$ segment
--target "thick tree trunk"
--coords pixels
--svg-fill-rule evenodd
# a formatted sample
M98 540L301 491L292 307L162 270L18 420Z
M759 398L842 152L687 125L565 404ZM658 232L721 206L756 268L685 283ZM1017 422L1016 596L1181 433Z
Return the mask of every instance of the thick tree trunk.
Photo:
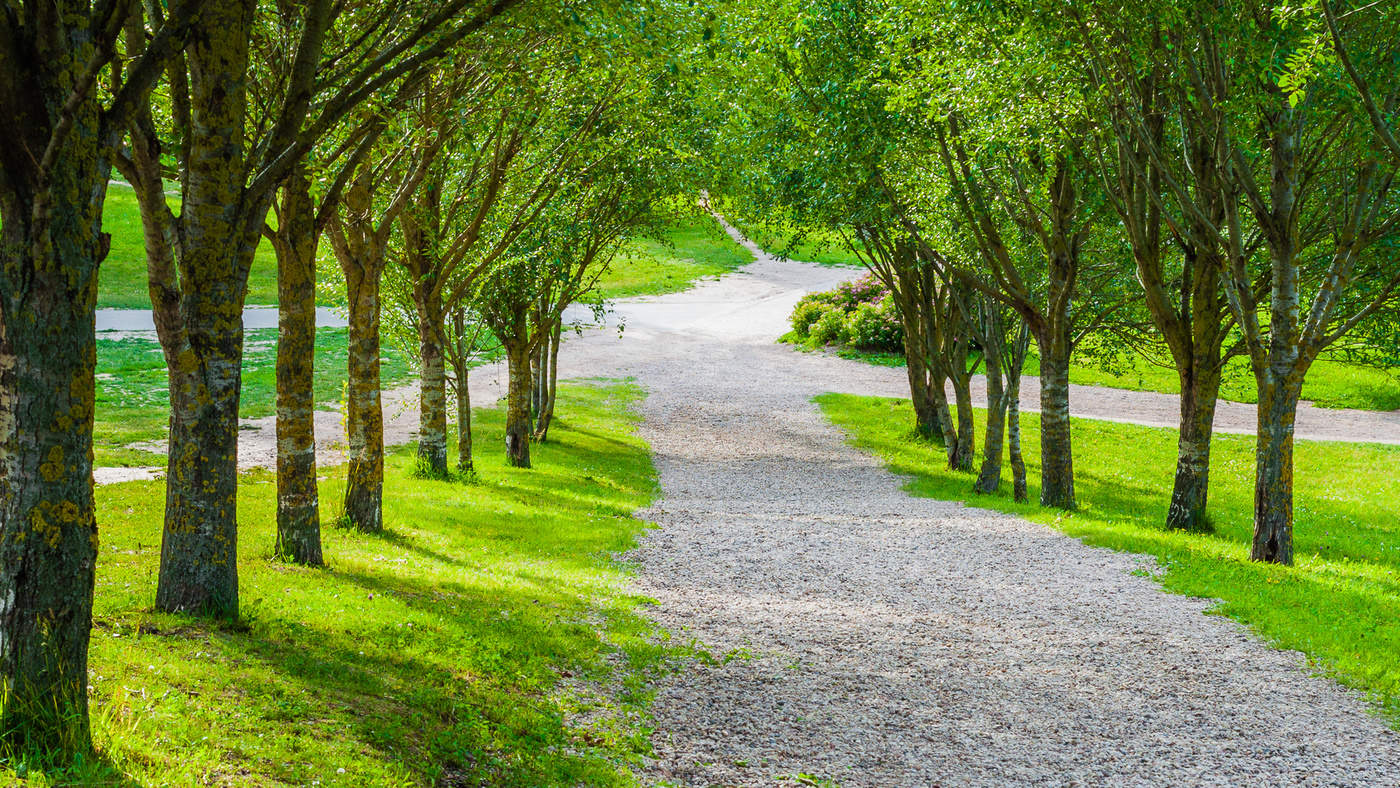
M170 370L171 418L165 519L156 607L164 611L236 617L238 612L237 575L237 444L243 339L241 294L233 294L213 283L207 288L191 288L183 298L182 309L190 350L178 355L176 365Z
M1077 508L1074 488L1069 401L1069 355L1067 343L1041 341L1040 413L1042 476L1041 505L1070 510Z
M1291 565L1293 561L1293 467L1294 429L1302 375L1297 374L1260 386L1256 448L1256 470L1254 532L1251 560Z
M98 264L107 248L97 228L106 176L89 158L72 170L59 168L57 193L70 195L72 202L56 206L48 236L37 242L28 237L3 259L9 281L24 275L23 285L0 293L0 463L0 671L0 749L9 755L49 757L87 752L91 747L88 719L87 658L98 542L92 481L95 366L94 315ZM23 235L24 220L6 216L5 236ZM34 246L48 247L49 259L33 259Z
M546 442L554 413L557 390L557 368L558 354L562 336L562 326L557 322L549 335L547 353L542 352L547 372L541 388L543 392L543 403L540 409L534 436L537 442Z
M507 414L505 436L507 461L513 467L531 468L530 456L531 416L530 402L533 386L529 348L522 343L507 344L508 379Z
M247 99L245 87L253 4L232 1L204 3L200 21L187 49L191 114L191 128L181 220L180 274L180 313L183 332L176 347L167 346L172 406L166 508L156 605L157 609L234 617L238 614L237 553L237 445L243 338L242 311L248 275L271 194L252 196L245 191L246 163L243 157Z
M1180 370L1180 419L1178 441L1178 458L1172 495L1166 521L1167 529L1209 533L1212 529L1206 515L1209 481L1210 454L1213 425L1221 377L1219 369L1193 363Z
M447 418L445 362L442 344L443 312L440 295L435 292L432 277L415 282L414 295L419 325L420 397L420 414L418 456L420 471L433 476L444 477L449 473L447 454Z
M277 390L277 486L278 490L276 555L299 564L316 566L323 564L319 514L314 429L314 355L316 331L315 278L317 235L309 179L300 170L283 186L283 201L275 247L278 259L279 331L276 374Z
M349 463L344 501L344 516L348 526L367 532L380 532L383 527L382 509L384 457L380 367L380 266L371 262L363 265L341 260L346 277L349 307L349 336L347 377L348 391L346 422Z
M988 348L986 354L987 412L982 463L974 491L985 494L995 493L1000 486L1007 400L1003 384L1002 366L999 349Z

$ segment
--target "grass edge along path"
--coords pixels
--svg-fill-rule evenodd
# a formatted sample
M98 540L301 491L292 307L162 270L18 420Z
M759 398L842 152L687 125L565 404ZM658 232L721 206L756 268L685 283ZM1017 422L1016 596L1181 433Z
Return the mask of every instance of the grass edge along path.
M1400 524L1393 515L1400 506L1400 480L1385 471L1400 462L1400 446L1299 441L1296 450L1296 566L1289 568L1248 561L1253 475L1253 436L1218 435L1212 446L1210 515L1217 532L1212 535L1184 534L1162 530L1176 454L1174 430L1080 419L1073 419L1077 494L1082 509L1069 513L1011 501L1008 467L1001 494L979 495L971 492L975 475L948 470L942 450L912 434L913 413L908 400L825 393L814 399L828 419L845 432L850 444L877 457L893 472L909 478L904 487L911 495L952 501L1014 515L1055 528L1090 545L1154 556L1164 569L1158 580L1170 592L1220 601L1210 611L1245 624L1272 646L1305 653L1311 667L1369 696L1393 727L1400 727L1400 587ZM1032 502L1038 500L1039 432L1035 417L1023 418L1023 445Z
M648 683L680 653L637 610L648 601L627 592L628 567L619 558L650 525L632 516L659 491L648 448L636 431L641 390L633 384L561 385L558 420L529 471L504 465L502 408L477 409L477 476L473 482L416 478L411 445L390 452L386 468L386 533L375 537L332 527L345 466L328 469L321 490L328 570L299 568L272 560L276 482L269 471L248 472L239 479L241 620L218 622L152 613L164 488L160 482L131 482L97 489L101 538L90 662L95 740L102 760L68 774L29 774L29 785L105 784L374 785L635 785L631 772L648 750Z

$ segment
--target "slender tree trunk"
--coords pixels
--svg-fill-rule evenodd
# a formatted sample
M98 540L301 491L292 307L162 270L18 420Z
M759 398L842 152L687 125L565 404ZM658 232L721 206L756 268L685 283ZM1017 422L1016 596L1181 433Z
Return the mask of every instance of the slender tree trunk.
M349 307L349 337L347 377L348 391L346 422L349 466L344 501L344 515L348 526L367 532L380 532L383 527L382 509L384 457L380 365L380 278L383 263L349 261L342 259L342 267L346 276Z
M533 386L530 360L531 354L525 343L512 342L506 345L508 369L507 415L505 437L507 461L513 467L531 468L530 454L531 416L530 400Z
M93 162L91 149L76 151L77 167L58 167L53 191L69 200L56 205L44 238L24 237L27 221L6 216L5 239L24 238L4 254L5 277L18 286L0 293L0 517L0 694L0 749L11 755L70 755L91 750L88 716L87 660L98 541L92 480L95 367L95 304L98 262L105 256L107 238L98 231L106 173ZM34 247L42 247L50 256L35 259Z
M957 434L956 449L950 458L950 467L955 470L964 471L972 471L975 455L975 426L970 387L970 375L966 371L966 358L955 359L955 363L963 365L963 369L951 376L956 404L957 416Z
M468 473L473 470L472 439L472 418L469 385L469 368L465 362L456 365L455 371L458 431L458 469Z
M422 470L431 475L440 477L448 475L447 444L447 420L445 362L442 344L442 330L445 317L440 296L434 289L435 277L426 277L415 283L414 295L419 325L420 379L420 414L418 460Z
M1040 406L1042 478L1041 505L1070 510L1077 508L1074 488L1069 401L1069 351L1067 342L1043 340L1039 342L1041 354Z
M1291 565L1293 561L1293 467L1294 429L1302 376L1298 373L1285 376L1260 386L1256 448L1256 469L1254 533L1251 555L1252 560Z
M277 356L277 483L278 491L276 555L296 563L315 566L323 564L320 528L314 430L314 356L316 332L315 279L317 236L309 178L299 169L284 186L282 211L274 245L278 259L279 333Z
M1192 363L1180 369L1180 419L1178 441L1178 458L1172 495L1166 521L1167 529L1209 533L1212 529L1206 515L1213 420L1217 404L1221 375L1217 366Z
M1007 397L1004 389L1000 349L988 347L985 354L986 362L987 398L987 418L984 437L983 460L977 481L974 486L974 492L988 494L996 492L1000 486L1007 403Z
M558 354L562 336L562 325L557 322L549 334L547 353L545 348L541 347L541 354L544 359L547 373L541 387L543 394L543 403L540 409L534 436L536 441L541 442L546 441L554 413L557 390L557 366Z
M542 413L543 405L545 371L543 367L544 351L542 345L530 356L531 370L531 395L530 400L532 414L537 417Z
M1008 377L1007 398L1007 426L1008 458L1013 474L1013 497L1016 502L1025 502L1029 500L1026 468L1022 454L1019 399L1020 395L1020 372L1017 371Z

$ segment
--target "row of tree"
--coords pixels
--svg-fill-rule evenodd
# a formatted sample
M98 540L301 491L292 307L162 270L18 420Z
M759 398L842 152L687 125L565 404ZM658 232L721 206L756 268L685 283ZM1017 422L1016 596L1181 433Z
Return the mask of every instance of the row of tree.
M346 281L350 347L347 380L348 477L343 505L347 525L369 531L382 529L384 447L380 373L381 322L414 342L421 376L419 458L423 473L448 475L448 381L459 398L459 466L471 468L469 368L490 347L502 347L509 362L508 456L514 466L530 466L530 442L548 436L564 307L584 296L627 237L653 229L683 190L684 102L669 79L683 46L662 51L658 40L702 42L703 18L640 4L456 0L87 2L45 0L0 9L0 105L14 132L0 156L0 295L0 746L7 752L75 754L89 750L87 657L98 541L92 470L96 272L111 243L100 222L108 180L118 174L134 188L141 211L154 319L170 378L169 464L156 609L198 615L237 616L237 452L244 300L255 249L265 239L277 254L280 328L277 363L277 554L302 564L323 563L312 412L317 264L325 240Z
M1225 365L1236 356L1248 360L1258 393L1254 560L1292 563L1293 422L1307 370L1325 351L1392 362L1400 280L1400 157L1395 132L1400 99L1400 50L1388 32L1398 20L1394 4L1175 0L1156 2L998 2L954 4L916 0L824 0L815 4L772 0L732 13L727 31L742 67L725 77L724 100L744 109L731 115L725 135L752 158L725 189L741 212L790 218L796 227L841 234L890 290L902 317L918 430L942 441L954 468L972 469L974 432L968 377L980 364L988 374L989 405L979 491L998 485L1004 433L1029 337L1040 355L1041 504L1075 508L1068 385L1071 360L1085 354L1144 348L1177 370L1181 393L1178 460L1166 527L1206 531L1212 425ZM1010 412L1012 456L1019 453L1015 411ZM950 383L957 406L954 417L944 392Z

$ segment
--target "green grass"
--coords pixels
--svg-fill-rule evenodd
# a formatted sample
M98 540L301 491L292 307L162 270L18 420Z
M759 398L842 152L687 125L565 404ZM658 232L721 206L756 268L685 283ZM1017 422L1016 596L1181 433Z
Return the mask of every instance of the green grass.
M1323 357L1313 364L1305 380L1302 397L1320 407L1383 411L1400 410L1400 369L1380 368ZM1070 380L1073 384L1175 394L1179 393L1179 383L1175 370L1151 362L1135 353L1107 364L1075 363L1071 365ZM1228 364L1219 396L1229 401L1253 404L1257 402L1257 389L1246 359L1235 358ZM901 354L869 352L845 346L828 347L840 356L880 366L903 366L905 362ZM805 340L790 332L778 340L808 350L823 349L810 340ZM1026 375L1039 375L1039 358L1031 353L1023 370Z
M643 295L652 295L686 290L698 280L731 272L752 262L753 258L744 248L728 237L714 220L708 217L698 217L677 222L667 231L665 243L650 239L639 239L628 244L602 275L596 287L596 294L606 299Z
M503 414L496 408L478 410L477 482L417 479L410 447L391 453L386 471L384 536L327 528L323 534L329 569L304 569L272 560L276 484L268 471L243 475L239 500L241 620L225 624L152 612L164 491L159 482L136 482L97 488L101 542L90 658L94 735L103 760L67 774L30 775L29 785L85 784L366 786L491 785L636 785L629 772L647 748L647 681L681 653L638 614L642 600L623 591L628 569L613 556L630 549L647 524L630 516L653 499L657 489L647 447L635 434L637 387L614 385L560 386L560 417L548 442L532 451L536 469L519 471L503 464ZM323 521L331 521L343 486L342 466L322 485Z
M905 488L914 495L956 501L1018 515L1051 526L1094 545L1155 556L1167 569L1161 581L1171 592L1222 600L1214 611L1245 623L1276 647L1303 651L1319 669L1370 695L1393 723L1400 723L1400 547L1400 478L1390 472L1400 461L1400 447L1301 441L1297 444L1295 484L1295 565L1292 569L1248 561L1252 528L1253 442L1250 436L1218 436L1213 445L1209 515L1216 529L1215 535L1192 535L1162 531L1176 457L1175 434L1170 430L1085 420L1074 420L1075 487L1082 509L1070 514L1011 501L1008 477L1002 494L979 497L971 492L974 476L948 470L940 450L912 436L913 413L908 401L828 394L816 398L826 415L851 436L853 444L881 458L892 471L912 477ZM1032 501L1038 500L1039 434L1035 417L1022 419Z
M157 341L138 337L98 340L94 441L96 464L110 466L165 465L164 455L138 449L127 448L129 444L160 441L168 434L168 382L164 360ZM260 418L275 413L276 329L258 329L246 333L240 418ZM322 328L317 331L315 390L317 404L328 405L342 400L347 362L347 328ZM385 388L401 384L413 377L409 360L390 345L384 347L381 373Z
M132 187L114 181L109 186L103 213L103 230L111 235L111 249L99 268L98 308L151 309L148 285L143 228L138 204ZM278 301L276 273L277 267L276 258L270 243L264 240L257 249L248 280L247 305L275 305ZM330 306L343 304L345 299L343 281L336 266L327 262L321 266L322 285L318 287L318 303Z
M1384 411L1400 409L1400 370L1379 368L1322 357L1308 371L1301 397L1323 408L1347 408ZM1105 368L1091 364L1072 365L1070 375L1072 383L1175 394L1180 392L1176 370L1148 361L1135 353ZM1234 402L1257 403L1257 388L1247 360L1235 357L1228 363L1222 384L1221 397ZM1039 357L1031 356L1027 361L1026 374L1039 375Z

